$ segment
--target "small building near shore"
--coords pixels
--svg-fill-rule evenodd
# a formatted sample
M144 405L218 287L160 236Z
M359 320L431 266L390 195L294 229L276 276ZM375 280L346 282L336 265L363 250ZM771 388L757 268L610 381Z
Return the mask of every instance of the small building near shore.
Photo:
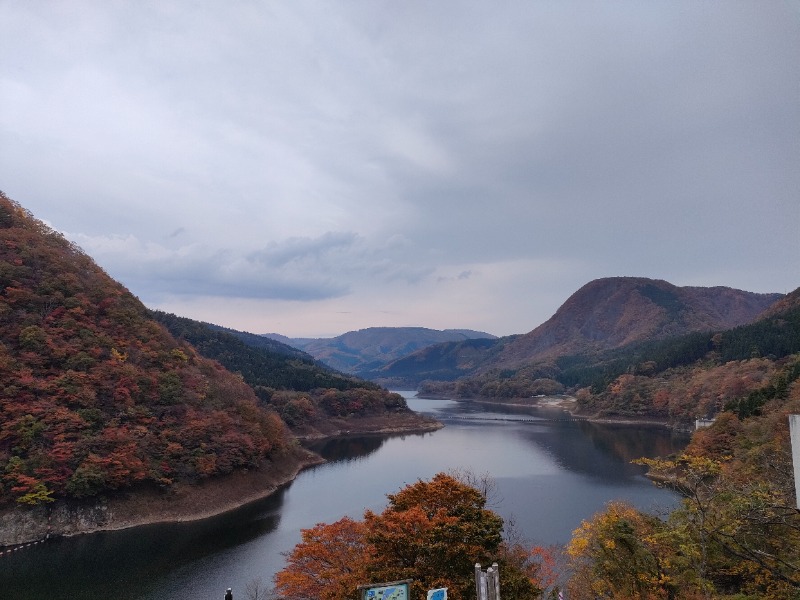
M705 418L696 418L695 423L695 430L703 428L709 427L716 421L712 417L711 419Z

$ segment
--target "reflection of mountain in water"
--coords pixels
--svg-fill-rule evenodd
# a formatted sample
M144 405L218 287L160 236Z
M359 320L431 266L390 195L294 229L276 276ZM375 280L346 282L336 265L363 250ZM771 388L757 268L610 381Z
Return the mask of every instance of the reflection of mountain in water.
M627 463L642 457L652 458L660 456L665 457L683 448L689 440L689 434L680 433L658 426L611 424L580 422L582 431L593 440L596 448L609 453Z
M667 456L680 450L689 439L660 427L592 423L587 421L550 421L544 426L536 426L527 431L521 429L520 434L555 457L559 464L572 472L581 473L609 481L622 481L633 475L644 474L644 468L630 463L634 460L644 457ZM576 435L568 430L579 428L583 435Z
M361 436L357 437L335 438L311 442L304 444L308 449L318 454L328 461L333 462L360 460L378 450L388 438L388 436Z
M523 406L473 401L459 401L432 413L445 423L457 423L462 419L475 423L480 422L486 426L512 427L515 434L549 453L566 469L573 472L607 480L619 482L644 473L644 468L630 462L641 457L667 456L681 450L688 441L688 435L676 433L668 429L657 426L596 423L573 418L568 412L556 407L542 406ZM517 456L508 460L520 460ZM576 435L576 429L582 434Z

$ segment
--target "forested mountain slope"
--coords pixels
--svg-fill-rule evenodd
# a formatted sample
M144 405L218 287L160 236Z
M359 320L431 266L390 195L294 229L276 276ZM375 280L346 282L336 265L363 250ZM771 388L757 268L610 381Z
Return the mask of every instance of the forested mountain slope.
M121 285L112 279L83 252L8 198L0 195L0 469L1 476L0 503L38 504L62 497L80 498L148 483L166 487L177 481L193 481L257 466L270 457L275 459L291 445L286 428L275 412L261 407L252 389L244 381L176 339L150 317L145 307Z
M375 381L401 381L414 386L425 380L450 381L460 378L479 378L482 382L504 380L523 372L529 382L538 379L551 379L564 369L564 358L579 357L581 364L603 361L610 351L696 332L719 331L750 322L783 296L779 294L758 294L722 287L678 287L663 281L629 277L597 279L574 293L549 320L527 334L502 338L491 343L478 344L461 342L427 348L392 362L364 375ZM530 393L543 393L551 387L546 386L531 388ZM476 392L473 384L468 393Z
M224 332L233 335L248 346L265 350L273 353L286 355L305 360L314 360L312 356L301 349L301 346L290 344L279 336L271 337L237 330L209 323L202 324L215 330Z
M679 287L665 281L634 277L616 277L595 280L585 285L571 296L548 321L509 344L489 362L481 366L482 371L494 368L513 368L566 355L585 354L622 347L633 343L663 339L693 332L725 330L752 322L757 316L781 298L782 294L760 294L724 287Z
M461 397L520 398L567 391L577 397L579 411L590 416L610 418L657 419L674 425L689 426L696 417L712 417L724 410L734 411L741 418L758 413L765 403L782 396L800 374L800 290L795 290L755 322L723 331L698 332L655 341L637 343L603 352L558 357L553 361L530 365L517 369L489 372L448 383L427 382L420 388L423 393Z
M205 356L219 361L229 370L240 373L252 387L266 387L283 390L308 391L317 388L332 388L343 390L362 387L377 389L375 384L340 373L318 363L307 353L262 336L232 330L159 311L150 311L153 318L167 328L176 338L186 340Z
M645 461L654 479L682 491L682 503L666 517L643 514L618 502L580 526L568 548L572 577L567 589L571 598L617 597L688 598L754 598L774 600L796 600L800 595L800 520L794 482L788 415L800 414L800 353L782 357L746 358L716 365L697 363L683 372L650 378L650 384L682 401L686 407L707 399L716 410L712 426L695 431L690 444L681 456ZM624 395L645 397L638 382L621 379L609 391L619 399ZM742 339L756 332L740 332ZM788 314L785 310L768 317ZM687 384L681 391L679 381Z
M800 288L790 294L753 323L724 331L693 334L631 348L611 354L605 363L582 366L579 360L560 374L562 382L581 388L578 394L580 408L585 412L607 416L656 416L672 422L690 422L696 417L713 417L725 410L734 412L741 418L759 414L763 405L772 400L785 398L789 388L800 376Z
M276 411L296 433L304 435L319 435L343 430L352 431L364 431L402 429L429 429L435 426L433 422L410 411L402 397L368 381L340 373L318 363L307 354L261 336L226 329L158 311L152 311L152 315L176 337L189 342L204 356L217 360L229 370L242 376L243 380L253 388L262 404Z

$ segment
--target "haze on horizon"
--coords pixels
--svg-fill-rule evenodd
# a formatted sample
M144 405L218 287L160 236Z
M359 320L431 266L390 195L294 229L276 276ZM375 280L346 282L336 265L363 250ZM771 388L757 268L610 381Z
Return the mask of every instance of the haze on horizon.
M0 190L74 241L150 307L257 333L276 332L292 337L326 337L371 326L467 328L503 335L528 332L551 316L567 297L591 279L622 275L664 279L677 285L728 286L755 292L789 292L800 284L800 4L784 0L646 3L512 0L484 5L453 2L265 2L197 3L188 1L119 3L42 1L0 4Z

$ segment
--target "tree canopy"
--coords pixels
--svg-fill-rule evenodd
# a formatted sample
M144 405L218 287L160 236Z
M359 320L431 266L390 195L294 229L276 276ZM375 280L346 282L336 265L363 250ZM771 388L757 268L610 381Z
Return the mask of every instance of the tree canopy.
M319 524L302 532L302 541L288 554L286 567L275 576L276 592L287 600L318 598L326 600L345 600L354 597L359 584L412 579L411 592L414 597L423 597L428 589L448 587L448 597L457 600L475 599L474 563L490 564L496 562L500 565L501 585L510 596L521 600L540 597L541 583L538 579L540 565L531 551L523 551L503 539L503 519L486 507L486 498L479 490L448 474L440 473L428 481L418 481L388 496L389 504L381 514L366 510L362 521L345 518L331 524Z

